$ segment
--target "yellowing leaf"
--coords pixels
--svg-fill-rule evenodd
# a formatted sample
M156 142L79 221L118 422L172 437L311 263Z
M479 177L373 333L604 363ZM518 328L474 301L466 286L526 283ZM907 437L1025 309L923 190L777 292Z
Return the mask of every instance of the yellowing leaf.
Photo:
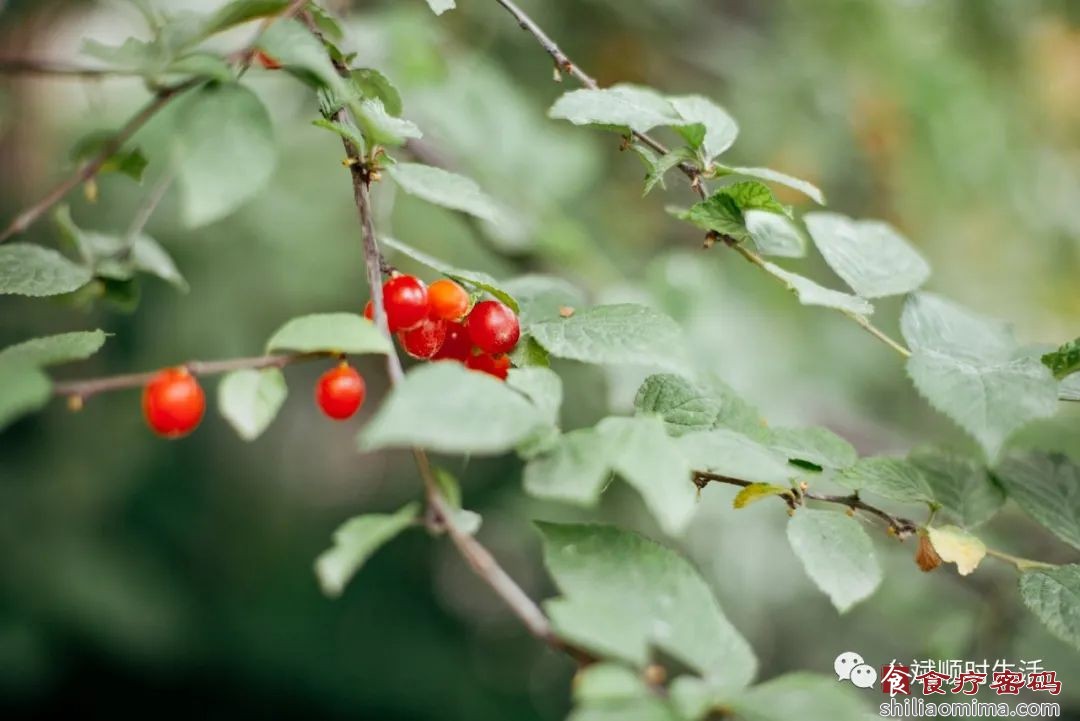
M928 528L929 539L934 548L943 561L955 563L960 575L968 575L974 571L986 554L986 547L981 540L960 528L956 526L944 526L936 528Z
M733 508L740 509L763 498L775 495L781 495L788 492L791 489L776 485L764 483L753 483L748 486L742 488L733 500Z

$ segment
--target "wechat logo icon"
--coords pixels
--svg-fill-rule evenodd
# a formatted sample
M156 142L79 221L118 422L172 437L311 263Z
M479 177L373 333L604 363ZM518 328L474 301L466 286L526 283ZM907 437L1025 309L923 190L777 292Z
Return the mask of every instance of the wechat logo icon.
M866 663L860 654L849 651L838 655L834 662L834 670L839 681L849 681L857 687L865 689L873 687L877 680L877 673L875 669Z

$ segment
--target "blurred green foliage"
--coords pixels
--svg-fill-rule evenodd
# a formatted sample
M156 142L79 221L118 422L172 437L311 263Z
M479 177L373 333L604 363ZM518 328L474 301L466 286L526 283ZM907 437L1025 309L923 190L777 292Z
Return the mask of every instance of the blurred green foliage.
M365 359L371 400L360 418L340 426L319 417L307 392L321 367L289 368L290 399L264 437L247 445L213 412L190 440L161 443L142 426L136 392L100 396L74 415L57 404L0 435L0 705L18 714L153 712L156 716L497 719L558 719L565 713L570 662L536 645L446 546L419 534L404 536L375 557L338 602L320 596L311 565L341 520L362 511L391 511L415 496L419 481L406 453L355 454L353 436L385 392L379 360ZM569 54L606 84L625 80L714 98L740 122L731 161L770 165L817 182L840 213L888 219L916 243L935 269L929 287L1014 324L1022 342L1060 344L1080 327L1080 29L1076 4L1065 0L840 0L751 2L558 0L528 8ZM732 385L775 422L826 424L867 453L898 451L941 438L964 448L972 443L914 393L898 358L835 314L797 305L790 295L721 248L701 252L699 234L663 213L664 203L688 203L682 178L641 199L641 166L609 135L548 120L544 112L565 87L552 83L550 61L494 2L459 0L459 8L436 19L420 0L361 4L346 24L360 63L382 69L402 91L405 115L425 129L424 151L477 180L502 205L502 223L478 224L377 185L375 199L382 231L449 262L503 278L531 271L565 276L596 301L641 300L663 309L682 323L699 367ZM338 142L312 125L314 97L281 77L254 69L250 83L270 108L280 156L271 186L232 217L192 233L181 228L175 194L168 195L147 229L172 255L191 288L187 295L154 278L141 282L136 313L108 303L75 310L56 301L0 299L0 347L45 333L101 328L113 334L97 357L62 371L77 377L158 367L186 359L252 355L284 320L305 313L360 310L367 297L355 212ZM867 657L1040 658L1066 676L1063 700L1077 709L1076 655L1019 610L1013 571L988 565L961 583L944 571L922 576L901 544L884 556L885 584L873 599L840 619L806 578L787 546L781 510L766 502L735 513L726 489L709 488L683 545L761 659L761 678L797 668L827 673L836 654L854 647ZM0 87L0 209L7 218L70 168L67 150L85 133L117 126L146 95L135 80L84 82L18 77ZM468 505L486 517L481 536L534 598L552 595L529 519L579 519L582 514L522 496L518 460L446 461L462 481ZM81 36L117 43L139 26L128 6L58 1L12 2L0 14L0 32L11 55L72 59ZM80 227L122 232L167 161L168 112L136 138L149 160L143 185L114 174L100 179L96 204L72 195L72 214ZM565 430L629 407L643 373L563 363ZM1076 560L1010 506L984 534L1019 554L1059 562ZM1072 407L1014 438L1014 444L1064 450L1080 461L1080 414ZM604 500L601 517L655 532L634 493L616 487ZM43 221L28 238L56 248L60 231ZM893 332L899 306L881 302L876 319ZM806 199L780 191L781 200L809 209ZM820 261L813 277L836 283ZM222 41L241 45L248 36L240 30Z

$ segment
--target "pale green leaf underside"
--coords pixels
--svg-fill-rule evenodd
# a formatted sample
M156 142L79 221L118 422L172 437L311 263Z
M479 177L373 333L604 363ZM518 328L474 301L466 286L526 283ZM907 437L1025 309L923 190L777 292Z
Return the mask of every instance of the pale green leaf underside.
M374 353L387 354L393 350L389 341L372 322L357 314L349 313L324 313L303 316L290 320L274 333L267 344L267 352L288 350L299 352L320 352L362 354Z
M599 89L581 89L568 92L558 98L549 111L549 117L567 120L577 125L592 124L627 127L636 132L645 133L655 127L665 125L680 125L685 123L668 100L651 89L627 84L619 84L609 88Z
M994 471L1004 487L1007 494L1029 515L1064 541L1080 550L1080 468L1065 455L1033 452L1006 458Z
M713 430L688 432L676 439L681 452L694 470L705 471L752 482L786 485L802 471L787 463L785 456L740 433L721 428Z
M870 316L873 312L874 308L868 301L860 297L827 288L803 276L787 271L772 263L766 262L763 265L764 270L783 281L796 296L803 305L819 306L836 309L857 316Z
M774 450L783 454L790 460L797 460L811 463L823 468L842 469L853 465L858 459L857 453L851 444L826 428L818 427L785 428L778 427L769 429L769 438L768 445Z
M390 176L405 192L435 204L455 210L461 211L489 221L495 221L498 213L495 201L485 193L480 188L472 179L432 166L416 163L398 163L388 167L386 171Z
M722 108L703 96L690 95L669 97L668 101L685 124L701 124L705 130L703 146L706 157L710 159L717 157L733 145L739 130L736 121Z
M31 339L0 350L0 361L19 361L39 367L61 364L85 359L95 354L105 342L107 334L99 329L92 331L79 331L59 334Z
M942 512L952 516L959 525L965 528L974 528L992 518L1005 502L1005 495L1001 488L995 484L985 466L973 459L951 452L935 449L917 449L908 455L908 460L917 467L931 488L935 501L942 506Z
M1019 583L1021 596L1025 604L1047 627L1052 633L1076 649L1080 650L1080 565L1073 564L1043 569L1032 569L1021 574Z
M11 294L38 297L56 295L74 291L89 282L92 277L90 270L74 263L56 251L36 245L17 243L0 246L0 294Z
M785 257L803 257L806 253L806 244L803 235L788 217L774 212L761 210L749 210L744 215L746 230L760 252L766 255Z
M326 50L318 39L296 19L279 19L268 26L262 33L259 39L259 47L286 68L303 70L313 76L324 86L331 89L339 96L344 96L346 92L345 83L334 67Z
M427 0L427 3L431 9L436 15L440 15L443 13L456 7L455 0Z
M544 538L544 560L563 596L544 604L560 636L601 656L624 661L642 669L651 659L653 648L668 653L719 687L738 689L750 683L757 663L749 646L727 620L707 585L687 561L671 550L635 534L606 526L539 524Z
M550 426L545 413L521 394L489 375L469 370L455 362L437 362L415 367L392 391L376 414L357 437L362 450L393 447L400 448L422 447L445 453L498 454L512 449L531 435Z
M876 709L871 709L868 700L881 697L870 695L870 691L861 690L846 682L839 682L835 677L799 672L776 678L748 689L726 703L734 712L736 717L748 721L790 721L795 718L804 721L868 721L873 718L877 718Z
M1041 361L1050 369L1056 378L1062 379L1071 374L1080 372L1080 337L1062 345L1056 350L1041 357Z
M548 368L535 366L523 368L512 368L508 373L507 384L527 397L537 408L547 423L552 426L557 426L563 398L563 391L561 379L556 373Z
M930 503L934 501L933 492L921 471L915 464L905 459L884 457L871 457L862 459L836 476L835 481L853 490L868 491L889 499L901 502L921 502Z
M578 311L568 318L555 318L533 324L528 331L552 356L590 363L653 366L676 370L686 367L683 337L678 325L669 317L646 306L632 304L618 304L595 307Z
M825 205L826 201L824 194L818 187L810 182L770 168L760 167L731 167L730 171L739 175L753 177L792 188L806 195L820 205Z
M382 245L407 256L413 260L446 276L490 294L517 312L518 308L517 302L512 295L502 288L501 284L488 274L476 271L463 270L452 266L432 256L395 239L388 237L382 237L379 242Z
M320 554L315 563L315 572L324 594L334 597L339 596L353 576L375 551L411 525L419 512L419 504L413 502L392 514L369 514L355 517L342 524L334 533L332 547Z
M49 400L52 387L50 380L39 368L25 361L16 359L0 359L0 431L19 417L43 407Z
M218 407L223 416L244 440L251 441L263 433L276 416L287 395L287 387L283 373L278 368L268 368L263 370L245 369L231 372L222 379L218 388Z
M816 245L831 268L861 297L873 298L904 294L919 288L930 277L930 266L908 241L889 225L879 221L857 221L837 213L818 212L807 214L803 219Z
M875 591L882 579L882 573L874 552L872 542L858 521L841 512L805 508L797 511L788 523L787 536L790 544L810 578L830 599L839 612L843 613Z

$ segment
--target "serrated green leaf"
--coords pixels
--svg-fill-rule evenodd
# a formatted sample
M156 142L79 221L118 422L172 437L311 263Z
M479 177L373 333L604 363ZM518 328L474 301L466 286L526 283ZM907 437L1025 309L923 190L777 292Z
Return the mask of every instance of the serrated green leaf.
M455 0L427 0L427 3L431 9L436 15L440 15L443 13L456 7Z
M1015 455L1007 458L993 470L1009 495L1029 515L1064 541L1080 550L1080 468L1063 454L1032 452L1024 455Z
M322 313L298 317L287 322L273 334L267 344L267 352L289 350L299 352L321 352L359 354L377 353L386 354L393 351L389 341L372 322L360 315L349 313Z
M395 116L400 116L403 109L403 103L399 91L384 74L374 68L358 68L350 71L350 78L352 83L364 97L375 98L381 100L387 112Z
M927 527L927 534L935 551L944 562L956 564L959 575L968 575L974 571L986 555L986 548L982 541L968 532L956 526Z
M1032 569L1021 573L1019 583L1021 596L1028 609L1055 635L1080 651L1080 565L1073 564L1047 568Z
M248 88L235 84L207 85L184 98L177 112L176 132L174 136L178 184L181 191L181 216L187 227L199 227L224 218L260 192L269 181L276 165L277 149L269 116L261 101Z
M386 168L387 174L407 193L444 207L464 212L485 220L494 221L497 217L497 208L494 201L471 179L436 167L417 163L398 163Z
M676 370L686 367L685 349L681 330L671 318L646 306L631 304L615 304L595 307L577 311L568 318L553 318L530 325L529 332L552 356L596 364L624 364L661 367Z
M758 181L743 181L730 184L720 188L706 199L695 204L681 217L706 230L711 230L731 237L740 242L750 240L751 236L746 227L745 213L752 210L759 210L788 215L791 211L777 201L768 186Z
M148 160L139 148L121 149L110 155L98 170L98 175L110 172L117 172L128 176L137 181L141 181L144 171L148 164ZM107 130L93 132L79 139L70 152L71 159L76 163L82 163L97 155L103 151L106 145L113 141L116 135L115 131Z
M1023 356L1009 329L1002 323L980 316L929 292L911 295L904 307L901 322L902 332L912 351L906 367L916 387L931 405L954 420L977 440L990 458L994 458L1011 433L1030 421L1056 413L1058 389L1050 371L1035 359Z
M362 450L396 447L408 448L416 446L447 453L497 454L510 450L533 434L549 426L542 411L519 393L489 375L469 370L454 362L438 362L414 368L407 373L403 381L394 388L374 417L360 433L358 439Z
M753 687L726 702L737 718L747 721L788 721L797 718L801 721L865 721L876 716L859 690L849 684L839 683L836 678L800 672L779 677Z
M870 596L881 583L882 573L874 552L872 542L858 521L841 512L803 508L796 512L789 522L787 528L788 541L810 578L820 590L827 594L839 613L844 613L857 603Z
M870 492L895 501L911 503L915 502L934 503L934 496L929 484L918 466L906 459L883 457L870 457L861 459L852 466L844 470L834 478L837 482L853 490Z
M1062 379L1071 374L1080 372L1080 337L1060 346L1056 351L1045 354L1041 357L1042 363L1048 367L1057 379Z
M31 244L13 243L0 247L0 294L11 294L37 297L57 295L74 291L89 282L92 277L90 270L74 263L54 250Z
M461 283L492 295L517 313L519 309L518 304L514 297L503 288L501 284L489 275L485 273L456 268L434 257L392 238L384 237L379 239L381 244L407 256L417 262Z
M527 397L537 408L548 423L552 426L557 426L559 421L559 414L563 399L563 389L560 377L553 371L545 367L527 367L523 368L512 368L508 373L507 384Z
M922 286L930 276L930 266L914 247L893 228L886 223L878 221L857 221L841 214L826 212L817 212L805 215L804 220L812 238L828 264L860 297L874 298L908 293Z
M807 462L821 468L842 469L853 465L858 459L858 454L851 444L828 429L819 427L785 428L779 427L769 429L769 447L785 455L789 460Z
M744 435L728 429L718 429L707 431L696 431L685 434L676 439L682 453L694 470L709 472L753 482L782 484L787 483L799 473L798 469L788 464L784 456Z
M220 32L236 25L256 19L278 14L286 8L289 0L235 0L220 8L207 18L203 25L203 35L208 36Z
M418 503L411 503L392 514L369 514L355 517L342 524L333 534L334 545L318 557L315 563L315 572L324 593L332 597L340 596L346 585L372 554L412 524L418 515L419 507Z
M615 663L601 662L586 666L575 680L573 691L575 701L582 704L615 702L649 697L652 693L646 684L634 670Z
M410 138L420 138L424 135L413 122L390 115L380 98L367 98L349 104L370 145L377 144L396 146L402 145Z
M658 93L648 88L626 84L619 84L605 89L583 89L567 92L557 99L547 114L552 118L567 120L576 125L596 124L608 126L625 127L637 132L644 133L655 127L663 125L679 125L684 123L670 102Z
M312 125L328 130L353 143L357 148L360 153L364 152L367 144L360 131L351 121L347 121L341 122L320 118L312 121Z
M0 350L0 361L18 361L39 367L51 366L85 359L95 354L103 345L108 335L103 330L71 332L36 338L12 345Z
M278 368L267 368L262 370L246 369L231 372L222 379L218 388L218 408L222 415L245 441L251 441L260 436L276 416L287 396L287 387L283 373Z
M794 293L802 305L811 305L837 309L849 314L865 317L872 314L874 310L873 306L863 298L827 288L807 278L783 269L773 263L765 262L762 267L767 272L783 281L790 291Z
M735 393L730 387L718 381L700 384L673 374L658 374L647 377L636 394L634 406L637 413L658 415L663 419L670 435L677 436L694 431L724 427L753 436L764 429L759 412Z
M259 38L259 48L288 70L329 89L339 96L344 96L347 90L345 81L337 72L321 42L306 28L295 19L278 19L267 27Z
M769 168L759 167L732 167L730 168L720 168L720 170L743 176L753 177L786 186L799 191L813 200L820 205L826 205L825 196L819 188L808 181Z
M658 185L664 188L664 176L671 170L677 167L682 163L694 160L696 155L692 149L685 147L678 148L660 157L655 157L651 150L634 144L633 148L645 159L648 170L645 182L643 195L647 195Z
M586 304L586 297L583 291L561 277L536 274L529 274L513 278L501 283L504 290L516 300L519 307L519 321L525 332L534 323L559 317L564 307L575 311Z
M559 437L552 448L529 461L523 472L523 484L526 492L534 497L585 506L595 505L612 473L608 460L609 453L606 446L606 441L593 427L571 431Z
M693 567L675 552L635 534L606 526L539 524L544 540L544 560L563 596L544 604L560 637L606 658L620 659L640 669L649 663L653 648L666 653L693 669L718 688L737 689L747 685L755 673L756 661L750 647L725 618L711 591Z
M711 160L726 151L734 142L738 134L738 127L734 119L722 108L707 98L695 95L668 97L670 103L684 123L699 124L704 128L704 135L701 145L705 152L706 158Z
M993 481L984 465L966 456L938 449L917 449L908 455L908 460L918 467L931 488L934 499L942 507L942 511L951 516L962 527L973 528L985 522L995 515L1005 501L1005 494Z
M5 428L20 417L44 406L50 398L52 387L50 380L39 368L24 360L16 358L0 359L0 431Z
M806 255L806 244L803 235L795 225L787 216L765 210L749 210L744 215L745 230L762 254L785 257L802 257Z

